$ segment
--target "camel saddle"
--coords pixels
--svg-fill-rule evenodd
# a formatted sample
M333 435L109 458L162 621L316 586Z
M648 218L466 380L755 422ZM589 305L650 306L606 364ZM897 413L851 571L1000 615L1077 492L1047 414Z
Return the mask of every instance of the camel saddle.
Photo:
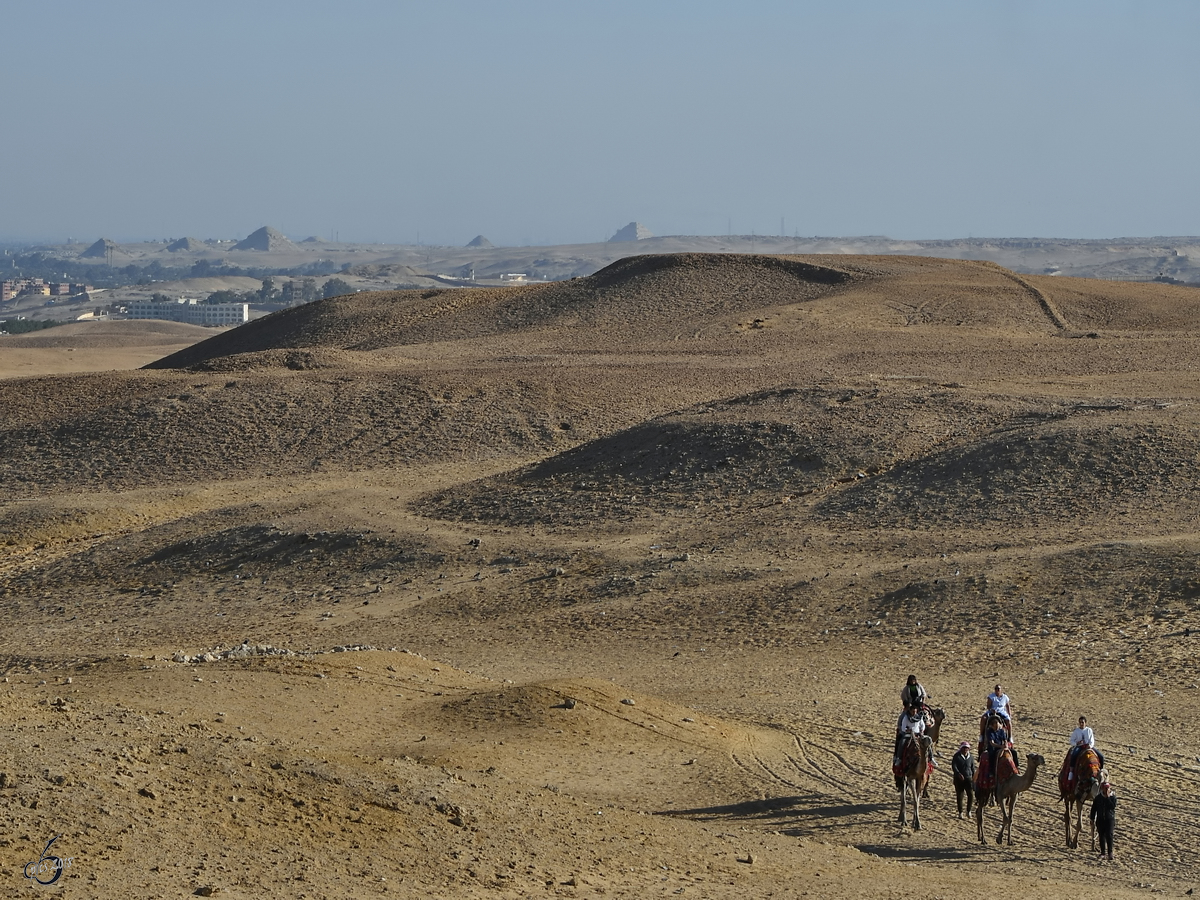
M1010 748L1006 748L997 755L995 771L992 771L989 756L986 751L981 751L975 781L976 788L980 791L992 791L999 784L1020 773Z
M913 740L911 736L906 736L900 755L900 763L892 767L893 775L898 779L902 777L919 753L918 741ZM933 770L932 759L927 762L927 777L932 775Z

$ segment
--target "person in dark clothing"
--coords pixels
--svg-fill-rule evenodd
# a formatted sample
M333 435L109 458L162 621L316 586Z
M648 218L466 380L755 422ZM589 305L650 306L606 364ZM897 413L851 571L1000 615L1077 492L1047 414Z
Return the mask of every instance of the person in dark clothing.
M923 710L927 704L928 696L924 687L919 683L915 674L910 674L901 695L903 708L907 710L914 705Z
M994 780L997 772L997 762L1002 752L1008 746L1008 735L1000 719L994 715L989 718L989 727L984 740L984 746L988 756L988 772Z
M1117 803L1117 797L1108 781L1103 781L1101 785L1101 792L1093 801L1090 813L1090 819L1094 824L1099 837L1099 854L1101 858L1113 859L1113 839L1115 823L1115 810Z
M962 818L964 810L964 794L966 799L966 814L970 816L974 797L974 779L976 771L976 762L972 756L969 743L965 741L960 744L958 750L952 758L952 769L957 802L958 816Z

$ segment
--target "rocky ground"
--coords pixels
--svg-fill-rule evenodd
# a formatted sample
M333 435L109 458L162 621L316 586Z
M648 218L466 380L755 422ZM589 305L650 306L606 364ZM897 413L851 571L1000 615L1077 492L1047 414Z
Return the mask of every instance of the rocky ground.
M35 377L0 343L0 729L1 879L15 897L36 892L22 870L54 836L63 896L718 896L960 897L991 881L1030 897L1184 895L1200 876L1200 858L1191 844L1200 762L1187 724L1200 705L1197 545L1197 293L1185 288L1015 275L992 264L903 257L741 257L694 254L636 259L567 283L500 290L391 292L325 301L252 322L137 369L163 338L141 333L46 348ZM1017 745L1048 760L1016 807L1012 846L995 844L999 813L986 810L986 844L956 812L947 772L937 773L917 831L901 825L888 765L900 685L911 670L947 712L940 756L974 732L984 695L1001 679L1015 703ZM1078 713L1092 720L1120 798L1116 861L1067 848L1054 776ZM71 374L122 352L129 367ZM68 352L84 368L53 370Z

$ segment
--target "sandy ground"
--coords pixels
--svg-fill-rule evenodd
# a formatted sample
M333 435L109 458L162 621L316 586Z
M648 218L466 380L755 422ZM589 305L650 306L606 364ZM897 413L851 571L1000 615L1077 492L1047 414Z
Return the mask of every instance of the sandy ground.
M94 374L55 373L51 347L37 377L0 381L0 667L1 879L13 897L37 893L22 869L58 834L50 853L70 863L54 889L64 896L400 897L924 897L969 895L986 883L1030 897L1185 895L1200 874L1194 831L1200 762L1188 725L1199 705L1197 596L1197 302L1186 288L1016 277L992 265L909 259L683 257L633 262L563 285L490 291L369 294L302 307L223 334L136 372L146 339L94 351L126 355L127 365ZM1017 746L1048 761L1016 805L1011 845L995 843L1000 814L985 810L985 843L956 812L946 767L997 679L1015 701ZM1079 713L1091 719L1120 796L1116 860L1067 847L1055 775ZM911 670L946 711L937 772L917 830L902 825L888 765L900 685Z
M136 369L164 356L179 351L222 330L178 323L139 320L70 323L41 331L18 335L0 335L0 379Z

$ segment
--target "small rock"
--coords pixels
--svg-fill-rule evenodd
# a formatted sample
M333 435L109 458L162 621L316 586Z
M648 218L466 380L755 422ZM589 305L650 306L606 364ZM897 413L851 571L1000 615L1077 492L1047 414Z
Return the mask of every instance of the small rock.
M211 885L206 885L197 888L192 894L196 896L207 897L211 897L217 894L219 889Z
M149 788L144 787L139 789L138 794L143 797L150 799L156 799L156 795L154 791Z
M563 703L564 708L569 709L573 709L577 706L577 701L573 698L566 698Z
M630 698L624 698L620 701L622 705L632 706L636 705L634 700Z

